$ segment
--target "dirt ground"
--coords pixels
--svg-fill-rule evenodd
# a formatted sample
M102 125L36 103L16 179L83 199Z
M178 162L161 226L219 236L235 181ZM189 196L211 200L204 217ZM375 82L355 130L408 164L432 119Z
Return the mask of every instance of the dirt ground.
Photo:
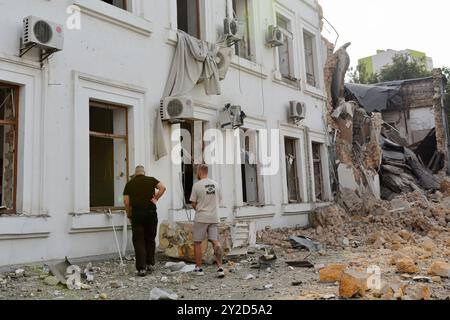
M272 267L264 266L259 269L256 263L265 252L257 249L251 254L229 261L226 265L227 276L223 279L217 279L214 266L205 267L206 275L202 278L189 273L172 274L164 266L168 260L161 256L154 273L144 278L135 276L133 261L126 261L125 266L121 268L119 259L90 264L94 280L85 290L70 290L61 284L47 284L45 280L49 275L42 265L25 266L23 275L14 271L0 275L0 299L17 299L50 300L56 299L83 300L107 299L112 300L148 300L152 289L157 288L178 294L178 299L197 300L207 299L266 300L339 299L339 283L320 283L318 269L333 263L343 263L356 267L371 264L380 266L382 273L382 281L388 283L401 281L411 286L417 286L418 282L399 274L394 266L389 265L390 250L365 247L351 248L312 253L296 250L274 250L278 258L272 262ZM442 278L440 282L427 283L432 299L450 299L450 280ZM306 257L316 268L293 268L287 265L285 261L302 260ZM427 268L424 264L417 274L427 275ZM369 293L359 299L376 299ZM79 264L83 271L87 264Z

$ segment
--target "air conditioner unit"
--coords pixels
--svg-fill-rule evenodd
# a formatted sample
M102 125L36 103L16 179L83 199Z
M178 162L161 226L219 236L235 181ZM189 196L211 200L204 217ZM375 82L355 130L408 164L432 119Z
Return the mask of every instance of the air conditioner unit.
M44 50L55 51L59 51L63 50L64 39L64 35L63 26L34 16L29 16L23 19L23 30L22 43L23 47L27 47L36 46Z
M173 121L174 120L191 119L194 117L193 100L190 96L182 96L178 97L168 97L161 100L160 109L161 120L169 120Z
M241 40L239 23L237 19L225 18L224 21L224 34L228 41L232 41L236 42Z
M290 104L289 115L289 119L295 121L297 121L305 119L306 115L306 104L303 102L295 101L291 101Z
M225 106L225 107L220 113L220 125L222 129L236 129L242 127L244 124L244 119L246 118L246 114L242 111L242 107L238 105L231 105L229 104Z
M219 72L219 76L220 80L224 80L229 69L234 52L233 48L227 47L224 47L220 48L216 56L216 61Z
M267 45L271 47L276 47L283 46L284 44L284 38L285 36L279 27L271 25L270 25L268 29L268 31L266 41Z

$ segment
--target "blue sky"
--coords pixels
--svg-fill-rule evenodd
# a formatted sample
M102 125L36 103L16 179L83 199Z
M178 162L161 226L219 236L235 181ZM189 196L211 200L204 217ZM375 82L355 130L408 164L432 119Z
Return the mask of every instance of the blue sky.
M352 45L348 50L352 59L352 66L356 65L359 58L375 54L377 49L393 49L397 50L410 49L426 52L433 59L435 67L450 66L450 39L447 34L450 30L449 24L450 18L450 1L445 0L318 0L324 10L324 16L338 31L340 35L338 46L351 41ZM336 36L330 33L329 40L334 41ZM325 35L329 34L325 31Z

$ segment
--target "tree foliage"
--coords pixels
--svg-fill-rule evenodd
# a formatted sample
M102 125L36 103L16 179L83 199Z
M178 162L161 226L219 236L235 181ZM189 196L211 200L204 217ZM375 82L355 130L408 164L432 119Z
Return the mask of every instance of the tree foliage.
M419 78L431 76L432 74L426 67L425 58L414 58L405 54L395 55L392 63L382 68L382 69L379 73L369 74L366 71L365 65L360 65L355 69L351 69L348 74L348 77L351 82L365 84L370 84L382 82Z

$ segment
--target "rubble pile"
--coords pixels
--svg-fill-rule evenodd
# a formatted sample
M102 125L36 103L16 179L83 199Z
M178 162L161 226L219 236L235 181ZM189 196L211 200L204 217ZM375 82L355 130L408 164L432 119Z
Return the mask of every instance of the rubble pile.
M400 245L405 245L410 241L414 242L418 239L427 236L434 239L445 246L445 241L450 239L448 232L450 228L450 197L444 197L440 191L434 194L428 199L421 192L417 191L393 198L392 202L372 199L363 199L354 194L350 200L344 199L343 203L352 203L353 208L357 207L361 208L361 214L349 214L342 206L337 204L317 209L311 216L310 223L312 228L306 229L285 228L276 230L267 229L258 233L258 240L265 244L286 248L291 248L288 237L294 235L308 237L328 247L357 246L362 243L372 245L378 248L385 248L394 249Z

